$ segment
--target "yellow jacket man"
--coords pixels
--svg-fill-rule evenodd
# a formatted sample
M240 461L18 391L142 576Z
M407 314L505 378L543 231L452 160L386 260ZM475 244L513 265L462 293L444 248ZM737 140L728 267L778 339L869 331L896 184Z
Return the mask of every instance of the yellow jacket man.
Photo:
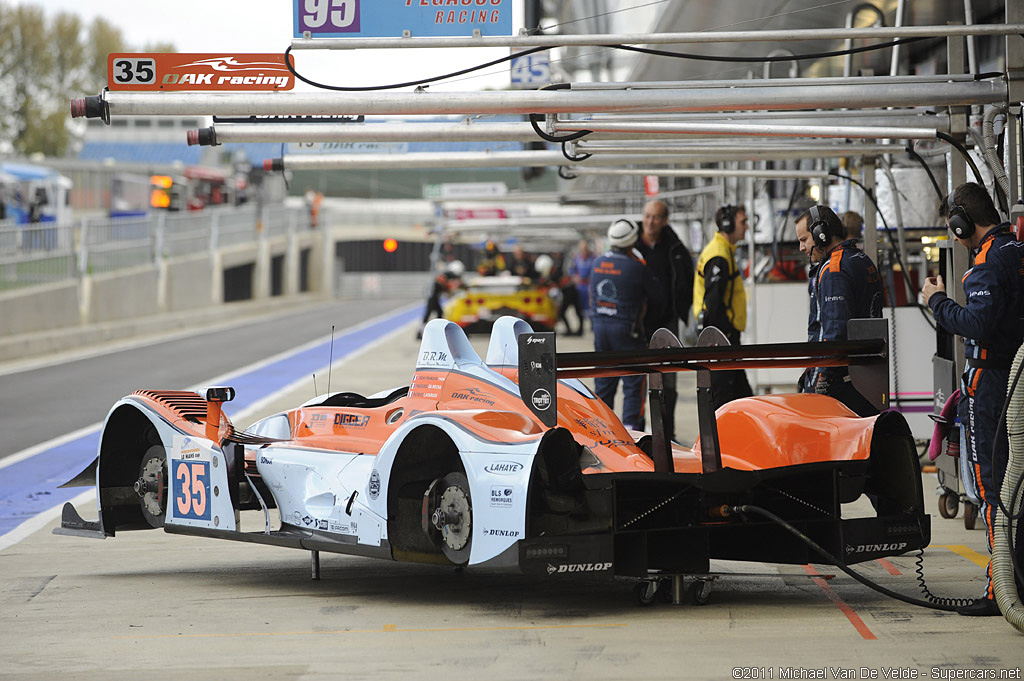
M699 256L694 277L694 298L693 309L700 329L711 326L718 328L729 340L731 345L738 345L746 323L746 295L742 276L737 267L735 257L736 245L746 234L748 227L746 211L742 206L725 205L717 210L715 218L718 231ZM712 372L712 393L716 409L727 402L740 397L750 396L752 392L743 370Z

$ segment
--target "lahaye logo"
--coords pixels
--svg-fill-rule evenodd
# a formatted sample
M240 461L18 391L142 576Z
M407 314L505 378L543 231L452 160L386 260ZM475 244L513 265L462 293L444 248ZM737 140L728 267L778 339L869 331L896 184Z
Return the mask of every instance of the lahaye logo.
M534 344L542 344L546 343L546 338L530 336L526 341L527 345Z
M484 467L485 471L492 474L503 475L509 475L517 473L523 469L523 464L517 462L500 461L491 463Z
M538 388L531 396L531 402L536 409L543 411L548 409L551 405L552 401L550 392L543 388Z

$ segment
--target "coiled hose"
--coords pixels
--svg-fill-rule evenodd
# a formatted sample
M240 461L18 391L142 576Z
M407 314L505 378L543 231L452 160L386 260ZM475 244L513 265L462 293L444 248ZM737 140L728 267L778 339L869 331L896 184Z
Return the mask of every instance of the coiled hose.
M991 561L993 587L997 603L1006 620L1017 630L1024 633L1024 608L1015 583L1012 542L1014 535L1015 524L1020 522L1021 509L1024 503L1020 481L1024 475L1024 430L1018 425L1024 422L1024 386L1017 380L1024 357L1024 345L1016 353L1010 372L1011 380L1006 419L1009 441L1009 458L1003 480L1001 495L1002 506L1009 514L997 511L993 531L993 549Z

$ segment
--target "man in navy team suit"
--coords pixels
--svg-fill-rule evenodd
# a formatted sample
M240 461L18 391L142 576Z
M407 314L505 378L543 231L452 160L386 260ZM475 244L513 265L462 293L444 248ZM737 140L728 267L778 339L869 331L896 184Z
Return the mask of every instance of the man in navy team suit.
M796 221L796 231L801 252L806 253L813 262L809 285L810 307L808 326L808 342L847 341L847 323L852 318L881 318L884 295L879 274L871 258L856 247L856 239L848 238L843 222L828 206L816 205L804 212ZM827 394L842 402L860 416L876 415L879 411L851 385L848 367L813 367L801 377L801 392Z
M1024 248L1008 231L985 188L975 183L966 183L957 187L942 204L947 225L958 241L972 252L973 262L962 279L967 304L964 308L946 296L943 278L928 278L922 290L922 296L943 328L965 338L966 369L961 382L961 395L958 410L963 435L964 453L974 472L981 512L987 526L989 551L993 545L993 524L1008 455L1007 430L999 422L1008 387L1009 371L1013 358L1024 337ZM985 596L957 609L961 615L982 616L1000 615L1000 611L994 599L990 562ZM1016 559L1024 566L1024 522L1018 521L1015 542Z
M660 287L641 257L633 248L639 234L638 225L622 218L612 223L607 232L608 251L594 259L590 277L590 297L595 351L642 350L646 348L645 337L642 322L646 305L660 305ZM642 431L645 426L644 405L645 375L631 375L622 377L624 398L623 402L622 421L629 428ZM614 410L615 395L620 377L595 377L596 394Z

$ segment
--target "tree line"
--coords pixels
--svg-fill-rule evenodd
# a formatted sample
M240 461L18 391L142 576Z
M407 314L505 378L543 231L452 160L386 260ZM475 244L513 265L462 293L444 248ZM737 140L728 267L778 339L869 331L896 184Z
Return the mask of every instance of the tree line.
M40 5L23 4L15 6L0 0L0 93L4 114L0 118L0 153L11 153L26 156L36 153L57 157L65 155L76 129L70 118L69 103L72 98L98 94L107 84L107 55L112 52L175 52L173 44L149 44L138 49L128 44L120 28L100 16L87 25L73 12L61 12L48 17Z

